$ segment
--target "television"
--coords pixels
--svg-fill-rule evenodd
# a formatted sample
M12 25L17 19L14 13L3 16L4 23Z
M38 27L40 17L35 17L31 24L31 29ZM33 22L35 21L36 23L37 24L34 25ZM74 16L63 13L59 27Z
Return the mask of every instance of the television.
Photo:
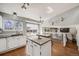
M60 32L67 33L69 32L69 28L60 28Z

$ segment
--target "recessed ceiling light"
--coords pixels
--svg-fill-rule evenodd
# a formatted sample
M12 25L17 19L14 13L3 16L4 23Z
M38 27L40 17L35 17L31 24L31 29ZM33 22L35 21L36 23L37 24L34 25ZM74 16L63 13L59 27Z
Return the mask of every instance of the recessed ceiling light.
M47 13L52 13L54 11L52 7L48 6L47 9Z

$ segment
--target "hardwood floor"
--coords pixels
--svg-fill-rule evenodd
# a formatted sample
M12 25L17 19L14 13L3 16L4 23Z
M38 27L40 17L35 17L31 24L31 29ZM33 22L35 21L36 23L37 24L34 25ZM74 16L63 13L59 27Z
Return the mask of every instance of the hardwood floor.
M66 48L65 46L64 48L61 41L54 41L53 44L52 51L53 49L52 54L52 55L57 56L78 56L79 54L79 50L78 52L77 47L76 42L72 42L72 41L67 42Z
M19 48L8 52L6 53L1 54L1 56L26 56L27 55L26 50L26 46Z
M62 42L57 40L56 39L53 43L52 50L52 56L79 56L79 52L77 50L76 42L74 42L68 41L66 47L63 47ZM0 55L2 56L26 56L27 55L27 51L26 47L24 47L14 50L11 51L3 54Z

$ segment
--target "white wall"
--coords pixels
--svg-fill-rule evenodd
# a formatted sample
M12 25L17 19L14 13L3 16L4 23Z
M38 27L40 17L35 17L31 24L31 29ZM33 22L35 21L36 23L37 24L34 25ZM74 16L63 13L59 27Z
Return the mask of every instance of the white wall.
M62 26L71 27L75 27L77 31L76 38L78 48L79 46L79 6L77 7L76 7L68 11L56 16L51 18L52 19L49 19L42 24L43 27L51 27L56 26L61 27ZM64 21L63 22L59 21L61 20L60 17L63 17L64 19ZM52 22L54 22L54 25L52 25Z
M53 26L52 23L53 21L54 23L54 25L59 26L63 26L67 25L65 26L70 25L79 24L79 6L77 7L76 7L68 11L56 16L51 18L52 19L48 19L48 20L44 22L42 26L44 25L47 26ZM65 18L64 19L63 23L62 21L61 23L61 17Z

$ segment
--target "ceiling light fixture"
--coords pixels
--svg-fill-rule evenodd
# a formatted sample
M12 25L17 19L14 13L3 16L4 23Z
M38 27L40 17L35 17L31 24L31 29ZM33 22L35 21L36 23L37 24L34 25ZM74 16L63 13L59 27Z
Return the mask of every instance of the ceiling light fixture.
M14 13L12 14L17 16L17 13L16 12L12 12Z
M22 4L21 8L26 10L27 8L30 4L28 3L23 3L23 6Z
M47 13L52 13L54 10L50 7L48 5L47 9Z
M17 17L17 13L15 12L13 12L13 19L16 19Z

